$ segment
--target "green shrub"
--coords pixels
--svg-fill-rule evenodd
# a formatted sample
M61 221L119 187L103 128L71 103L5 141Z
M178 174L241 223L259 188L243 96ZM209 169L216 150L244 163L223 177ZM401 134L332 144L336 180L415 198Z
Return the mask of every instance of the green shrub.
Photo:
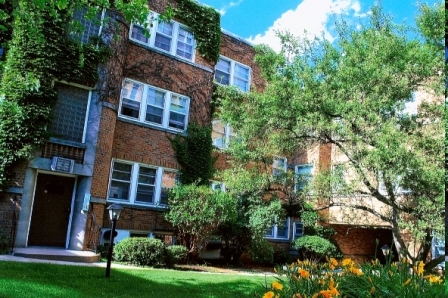
M298 249L300 253L304 259L310 259L318 261L326 258L327 257L339 257L339 252L336 246L326 239L318 236L304 236L295 240L294 244L294 248Z
M165 263L165 249L164 245L162 241L158 239L148 238L127 238L122 240L115 246L114 251L114 260L131 264L139 266L163 266Z
M179 245L171 245L173 246L168 246L166 249L166 265L171 268L174 264L178 264L183 262L186 259L187 255L187 249L185 246Z
M1 228L0 229L0 254L6 254L9 252L10 246L10 238L3 232Z
M285 264L290 263L291 260L291 256L290 256L288 251L282 250L275 250L273 254L273 263L276 265L281 265Z
M273 257L274 253L274 249L269 243L266 239L262 238L258 239L253 239L251 242L249 250L249 254L253 262L265 265L272 265L274 260Z

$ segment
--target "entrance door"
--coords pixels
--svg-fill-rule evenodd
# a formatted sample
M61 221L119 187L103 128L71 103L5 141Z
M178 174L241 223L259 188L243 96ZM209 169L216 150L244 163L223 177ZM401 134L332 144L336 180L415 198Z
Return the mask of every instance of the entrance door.
M70 214L71 200L72 200L75 178L45 174L38 174L34 199L33 208L28 239L28 246L44 246L65 247Z

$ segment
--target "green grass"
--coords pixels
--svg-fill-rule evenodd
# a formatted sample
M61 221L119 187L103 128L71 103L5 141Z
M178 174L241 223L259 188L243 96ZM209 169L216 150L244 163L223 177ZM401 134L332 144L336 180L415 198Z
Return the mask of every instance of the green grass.
M152 297L160 298L177 297L261 297L264 292L264 287L266 280L269 284L275 279L271 276L266 277L255 275L240 275L205 273L159 269L116 269L112 266L110 278L105 278L105 268L48 264L40 263L27 263L0 261L0 297L28 298L37 297Z

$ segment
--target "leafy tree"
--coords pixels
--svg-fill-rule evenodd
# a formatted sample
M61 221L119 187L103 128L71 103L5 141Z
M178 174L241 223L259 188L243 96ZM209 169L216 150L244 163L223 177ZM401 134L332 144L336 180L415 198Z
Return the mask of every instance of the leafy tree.
M338 154L345 158L343 180L340 171L322 171L312 185L314 195L305 195L307 201L318 203L325 199L327 203L324 207L341 206L368 212L391 226L396 248L399 253L416 260L425 260L429 252L433 233L443 233L444 167L444 108L441 95L443 88L443 36L438 28L443 26L443 9L441 5L433 7L423 5L417 21L419 35L414 38L407 37L409 28L393 24L390 17L382 12L381 7L374 6L368 23L360 24L360 28L349 27L342 19L336 25L338 36L333 44L321 37L311 40L297 38L288 33L279 33L284 48L278 54L266 46L257 46L257 59L268 85L262 93L241 94L230 88L218 88L218 101L221 106L222 118L230 123L238 133L239 142L229 151L239 160L247 164L261 161L274 154L291 155L298 151L320 144L331 144ZM409 113L404 107L420 94L430 94L429 100L420 103L417 114ZM415 254L408 249L403 230L409 232L420 243ZM376 210L363 203L364 197L373 198L386 206L385 210ZM262 189L266 184L244 183ZM380 185L384 185L384 190L379 191ZM246 179L234 177L235 181Z
M205 249L211 235L215 232L217 227L222 223L227 221L232 223L236 218L236 202L227 192L215 191L208 186L199 186L191 184L189 185L180 185L173 188L169 195L169 204L170 208L165 217L177 228L177 236L180 244L188 248L189 258L193 260L197 259L202 251Z

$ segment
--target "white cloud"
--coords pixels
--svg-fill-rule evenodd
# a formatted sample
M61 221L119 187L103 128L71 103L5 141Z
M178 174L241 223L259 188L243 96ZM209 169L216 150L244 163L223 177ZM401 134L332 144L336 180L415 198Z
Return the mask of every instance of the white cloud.
M282 14L280 18L275 21L264 33L258 34L254 37L250 36L247 40L254 44L267 44L276 51L280 51L280 42L276 35L275 31L288 31L296 36L306 37L311 38L315 36L322 36L322 32L326 39L333 42L334 38L329 31L328 24L332 14L357 17L363 17L368 14L361 12L361 6L359 0L303 0L295 10L289 10Z
M235 2L232 1L217 11L223 16L224 14L225 16L225 14L229 8L235 7L242 3L245 0L239 0Z

